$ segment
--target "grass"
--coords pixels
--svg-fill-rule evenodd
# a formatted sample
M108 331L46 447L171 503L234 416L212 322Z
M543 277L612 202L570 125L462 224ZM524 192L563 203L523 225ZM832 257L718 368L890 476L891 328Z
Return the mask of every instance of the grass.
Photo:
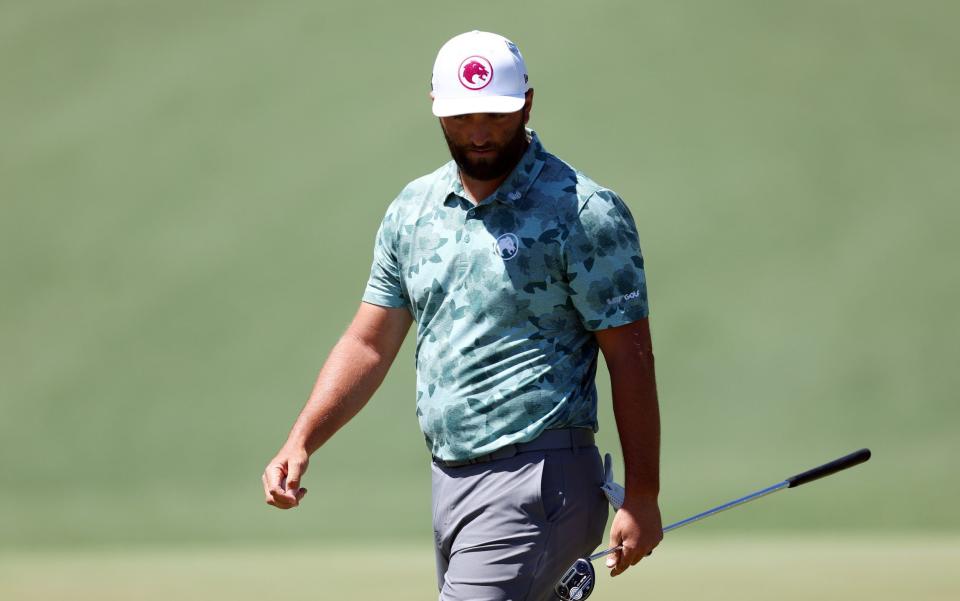
M372 542L367 545L279 545L273 543L256 546L124 548L83 551L53 551L0 554L0 598L8 601L166 601L173 598L183 601L260 601L265 598L282 598L423 600L437 597L430 546ZM960 560L960 539L908 537L821 537L783 536L776 538L673 539L665 541L652 557L613 580L602 573L593 600L626 601L630 599L740 601L809 601L953 601L960 596L960 581L955 570Z

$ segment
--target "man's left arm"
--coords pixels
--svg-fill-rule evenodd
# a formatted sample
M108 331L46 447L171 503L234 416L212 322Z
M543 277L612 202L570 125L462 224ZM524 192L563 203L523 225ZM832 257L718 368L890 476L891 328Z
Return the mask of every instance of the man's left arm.
M610 547L622 545L623 549L607 557L607 567L612 568L611 575L615 576L637 563L662 541L662 525L658 503L659 477L660 420L655 378L654 359L648 319L642 318L625 325L596 331L595 335L607 365L611 380L613 407L625 465L625 500L623 506L615 515L610 534Z

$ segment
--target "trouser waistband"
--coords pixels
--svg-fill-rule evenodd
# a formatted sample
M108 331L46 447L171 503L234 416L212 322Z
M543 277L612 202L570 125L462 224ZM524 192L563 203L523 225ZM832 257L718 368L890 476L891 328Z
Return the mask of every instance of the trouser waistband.
M508 458L520 453L535 451L563 449L573 449L592 446L596 443L593 431L585 428L569 428L561 429L546 430L537 438L532 441L507 445L491 453L464 460L444 460L433 456L433 462L440 467L459 467Z

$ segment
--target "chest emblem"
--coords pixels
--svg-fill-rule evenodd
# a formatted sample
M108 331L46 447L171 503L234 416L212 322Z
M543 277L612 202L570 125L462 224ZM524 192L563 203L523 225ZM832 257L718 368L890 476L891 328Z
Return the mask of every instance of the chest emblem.
M511 260L518 254L519 248L519 239L514 233L507 233L498 237L496 241L496 253L504 260Z

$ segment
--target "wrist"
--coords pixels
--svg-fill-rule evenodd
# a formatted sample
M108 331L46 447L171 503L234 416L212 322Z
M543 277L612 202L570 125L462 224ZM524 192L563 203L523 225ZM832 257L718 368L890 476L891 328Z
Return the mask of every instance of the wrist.
M634 487L632 488L628 486L625 490L624 501L624 505L628 505L658 503L659 489L655 489Z
M307 447L307 437L298 435L296 433L292 433L282 447L281 452L296 453L301 453L309 455L310 453Z

